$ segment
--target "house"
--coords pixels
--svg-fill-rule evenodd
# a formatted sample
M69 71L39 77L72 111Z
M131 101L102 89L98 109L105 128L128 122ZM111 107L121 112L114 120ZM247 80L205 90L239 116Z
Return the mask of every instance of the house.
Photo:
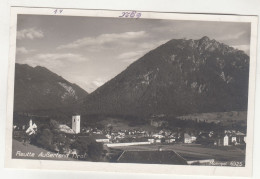
M237 142L237 137L234 135L232 135L231 138L231 143L236 144Z
M168 138L164 140L166 141L164 142L169 143L174 143L175 142L175 138Z
M229 144L229 136L227 134L224 136L223 143L224 146L228 146Z
M223 145L225 146L233 144L234 145L244 144L245 142L245 136L247 136L243 133L239 131L232 131L228 133L227 132L224 138L224 140Z
M26 134L31 135L36 133L37 129L37 125L34 123L33 124L31 119L29 122L29 126L27 130L26 131L25 130Z
M225 131L225 133L218 136L219 137L215 140L214 144L216 145L223 146L228 146L232 144L235 145L243 144L247 141L245 141L246 137L247 136L243 133L239 131L235 132L237 131L232 131L228 130L230 131Z
M148 142L154 143L155 141L155 139L151 138L150 139L149 137Z
M62 132L66 133L67 134L74 134L75 133L74 130L73 130L68 126L64 124L60 124L58 128L59 131Z
M160 139L164 137L163 135L159 134L155 134L153 135L152 136L152 137Z
M208 135L210 136L208 137L213 137L214 133L214 131L210 131Z
M197 137L195 136L191 136L191 141L192 143L196 141Z
M160 130L158 134L163 135L165 134L165 131L164 130Z
M246 143L246 135L243 133L239 131L235 133L236 137L236 144L239 144Z
M104 135L109 139L113 138L112 137L112 136L108 134Z
M237 145L241 144L244 144L245 142L245 136L247 136L243 133L239 131L232 131L231 135L230 133L229 136L229 144Z
M187 165L187 161L178 154L175 152L171 150L165 150L145 151L138 151L132 150L134 151L128 150L122 153L117 160L117 162L122 163L135 163L154 164L168 164L183 165Z
M161 143L161 139L155 139L155 143Z
M192 143L192 139L190 135L186 133L184 135L184 143L188 144L191 143Z

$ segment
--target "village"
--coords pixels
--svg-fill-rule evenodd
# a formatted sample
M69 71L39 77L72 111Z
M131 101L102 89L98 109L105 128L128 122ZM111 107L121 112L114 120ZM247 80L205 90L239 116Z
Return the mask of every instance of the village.
M160 129L152 131L145 130L140 128L124 130L122 129L114 129L111 125L103 129L99 129L96 127L81 127L80 115L76 115L72 116L71 127L64 124L55 123L56 127L55 126L56 135L63 139L55 140L51 140L48 145L44 143L41 146L51 151L74 156L79 156L80 152L77 147L73 147L72 143L79 139L83 141L93 140L105 149L106 149L105 156L109 155L115 149L119 149L125 152L139 147L146 146L142 151L153 149L158 150L163 150L172 146L189 146L196 145L195 147L200 145L207 146L220 147L245 146L246 140L246 135L240 131L232 130L226 130L220 134L215 131L197 131L197 133L185 132L180 132L167 129ZM36 122L30 119L28 124L19 126L15 125L13 127L13 138L19 140L24 143L33 144L34 137L40 132ZM212 161L212 159L206 160L203 157L203 160L194 160L196 161ZM158 126L158 124L151 120L151 125L155 125ZM49 145L55 146L50 148ZM82 156L86 156L81 152ZM117 158L112 160L118 160Z

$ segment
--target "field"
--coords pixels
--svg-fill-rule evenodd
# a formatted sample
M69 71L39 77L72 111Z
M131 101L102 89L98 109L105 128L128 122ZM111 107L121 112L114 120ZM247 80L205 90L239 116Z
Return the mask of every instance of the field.
M70 158L64 155L57 155L57 153L50 152L48 151L33 145L29 144L25 144L14 139L13 138L12 154L12 158L21 159L31 159L50 160L61 160L72 161L77 159Z
M180 119L186 119L202 121L209 122L220 122L225 123L241 121L246 121L247 119L247 112L245 111L230 111L228 112L219 112L205 113L193 114L181 116L177 117Z
M200 160L213 159L216 161L226 162L227 161L235 161L244 162L245 160L245 151L235 146L209 147L205 147L201 145L195 144L183 144L163 145L158 145L155 144L151 145L142 145L134 146L118 147L114 147L115 149L128 150L157 150L160 148L163 150L173 150L179 154L184 158L189 161L192 160Z
M129 121L119 118L115 118L109 117L104 120L100 122L101 124L105 126L112 125L114 130L127 130L140 129L150 131L155 131L158 130L154 127L146 123L136 125L132 125L131 127L131 121Z

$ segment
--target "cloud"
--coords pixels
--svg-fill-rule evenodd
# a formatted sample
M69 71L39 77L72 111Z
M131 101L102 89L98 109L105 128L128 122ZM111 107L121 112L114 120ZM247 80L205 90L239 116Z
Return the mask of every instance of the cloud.
M19 40L24 39L28 39L32 40L36 38L43 38L44 36L43 32L40 30L33 28L27 28L29 29L25 29L18 31L17 32L17 39Z
M126 52L121 54L116 58L121 59L132 58L138 56L142 53L144 52L142 51L135 51L131 52Z
M145 42L136 44L136 50L134 51L126 52L122 53L117 56L117 59L122 60L122 62L129 63L131 63L137 60L150 51L163 44L168 41L166 40L159 40L161 41L157 41Z
M135 61L141 57L145 54L145 51L144 50L140 50L138 51L134 51L122 53L121 54L117 56L117 59L121 60L123 62L127 63L131 63Z
M250 45L232 45L234 46L231 46L235 48L243 51L248 55L250 54Z
M221 37L218 37L218 40L225 40L225 41L229 40L238 39L246 33L247 32L241 31L243 32L232 33L226 34Z
M106 81L106 79L99 78L95 80L92 82L92 83L98 87L102 86Z
M41 54L37 54L31 57L23 59L17 59L17 62L20 63L24 63L32 66L36 66L38 65L46 67L52 69L57 69L68 65L69 64L78 62L87 61L88 59L79 54L67 53L43 53Z
M17 47L16 49L16 53L19 54L28 54L35 51L36 50L30 50L24 47Z
M94 37L87 37L80 39L77 40L71 43L65 45L61 45L56 48L58 49L64 49L77 48L89 46L90 47L95 47L103 45L107 45L113 43L124 43L124 41L127 42L130 40L134 40L146 37L149 35L144 31L139 31L137 32L127 32L121 33L115 34L117 33L106 34L102 34L98 36Z
M77 61L77 62L86 60L85 58L78 54L68 53L47 53L45 54L37 54L36 57L38 59L43 60L47 59L51 61L56 60L71 61L71 62L76 61Z
M110 78L104 77L99 77L94 79L93 79L88 82L85 81L84 83L80 83L80 84L86 91L90 93L97 89L99 87L106 83L109 79Z
M168 39L164 39L162 40L158 40L154 41L156 40L153 41L140 43L138 46L138 48L140 48L144 50L151 50L167 42L168 41L170 40Z

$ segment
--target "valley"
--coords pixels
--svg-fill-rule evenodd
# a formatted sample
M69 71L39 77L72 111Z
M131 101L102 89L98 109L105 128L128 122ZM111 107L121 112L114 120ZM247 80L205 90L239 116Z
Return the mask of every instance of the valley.
M132 150L138 153L126 153L135 156L141 155L137 151L147 151L146 156L160 156L166 160L168 158L164 154L170 153L172 157L181 163L194 164L207 161L205 165L213 165L212 161L217 162L229 162L227 166L232 166L232 162L238 162L244 166L245 158L247 130L247 111L249 67L249 56L242 51L205 36L197 40L189 39L172 39L148 52L127 67L115 77L107 81L93 92L89 93L77 85L70 82L60 76L41 66L32 67L26 64L16 64L15 77L13 125L14 150L27 148L20 143L28 144L28 150L38 150L43 149L50 152L66 155L74 154L82 157L77 160L91 161L120 162L119 157L125 151ZM157 153L159 149L166 152ZM158 160L151 163L162 162ZM195 163L186 163L191 161Z

